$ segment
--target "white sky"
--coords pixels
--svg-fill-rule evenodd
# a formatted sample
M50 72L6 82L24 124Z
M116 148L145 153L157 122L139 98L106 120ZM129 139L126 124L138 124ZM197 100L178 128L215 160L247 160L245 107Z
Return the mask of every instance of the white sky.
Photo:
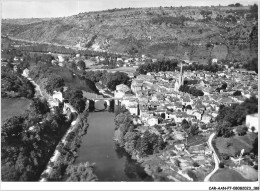
M32 18L55 17L60 17L78 14L78 13L83 12L96 11L116 8L139 7L179 6L201 6L220 5L218 4L225 5L232 4L237 2L246 5L250 4L251 5L255 3L258 4L258 0L201 0L2 0L1 13L2 18Z

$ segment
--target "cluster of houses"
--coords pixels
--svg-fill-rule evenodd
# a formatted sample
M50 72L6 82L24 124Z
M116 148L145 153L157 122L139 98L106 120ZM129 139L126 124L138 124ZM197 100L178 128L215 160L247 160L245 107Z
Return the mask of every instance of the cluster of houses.
M223 71L215 73L204 71L186 71L184 75L179 72L169 72L149 73L146 75L140 75L133 79L131 86L131 91L123 85L118 86L114 96L122 98L121 104L126 106L132 115L138 116L141 122L146 125L151 126L162 123L161 119L165 122L181 123L184 119L194 124L202 125L213 122L217 116L220 105L224 105L228 106L234 103L242 103L245 99L254 95L258 98L258 75L242 73L238 70L232 71ZM196 97L190 94L179 91L179 87L187 81L191 81L194 83L189 85L203 91L204 95ZM226 83L226 88L221 89L222 85ZM241 92L238 96L234 92Z

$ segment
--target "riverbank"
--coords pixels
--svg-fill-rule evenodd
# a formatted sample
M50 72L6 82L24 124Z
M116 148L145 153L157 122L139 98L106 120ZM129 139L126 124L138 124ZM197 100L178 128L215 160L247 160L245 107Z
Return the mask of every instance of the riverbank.
M98 178L98 181L106 182L117 181L115 182L123 181L127 182L146 181L152 181L152 178L145 173L144 169L136 160L132 160L130 155L123 149L117 146L113 140L115 125L114 118L115 114L111 112L106 111L100 112L90 112L88 119L89 126L87 134L82 138L82 143L78 151L78 156L74 164L78 165L79 164L88 161L95 164L94 172Z
M70 112L74 112L77 114L77 118L73 121L72 120L70 126L61 140L56 147L52 157L50 159L45 169L42 173L39 181L43 182L46 181L55 181L60 180L64 175L64 171L62 174L60 171L61 168L67 167L74 162L75 158L77 157L76 153L78 147L80 146L81 138L87 131L88 125L86 115L82 114L81 115L77 112L73 106L68 103L64 103L64 106L70 108ZM51 110L55 107L54 100L51 95L49 95L46 91L41 89L39 85L27 75L24 76L35 86L36 93L37 91L37 96L47 99L49 106Z

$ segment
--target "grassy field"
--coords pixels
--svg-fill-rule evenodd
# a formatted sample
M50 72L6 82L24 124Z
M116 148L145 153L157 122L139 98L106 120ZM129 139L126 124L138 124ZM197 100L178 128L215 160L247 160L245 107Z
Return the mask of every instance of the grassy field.
M187 142L189 146L193 146L198 145L205 143L207 143L208 137L209 136L198 135L194 135L196 136L192 136L188 137Z
M30 103L31 103L31 100L24 98L16 98L12 99L2 99L1 102L1 121L3 124L3 120L4 121L10 117L21 114L28 108Z
M239 173L234 170L230 169L220 169L211 177L210 181L215 182L243 182L250 181L242 177Z
M253 147L254 142L257 137L257 134L253 133L248 133L244 136L235 136L228 138L219 137L215 140L216 144L216 148L218 149L219 153L225 153L231 156L235 156L240 153L240 152L243 148L245 150L244 154L252 152L254 145Z

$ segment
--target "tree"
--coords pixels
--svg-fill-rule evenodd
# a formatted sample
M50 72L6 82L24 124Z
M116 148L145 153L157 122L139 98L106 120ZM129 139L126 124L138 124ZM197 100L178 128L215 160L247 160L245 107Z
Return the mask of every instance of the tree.
M47 100L45 99L42 100L38 98L34 98L32 99L33 101L30 105L30 112L32 112L38 114L45 114L50 111L49 108Z
M21 136L24 129L24 117L20 115L21 116L15 116L10 118L6 121L5 122L2 127L1 138L4 144L18 146L21 142Z
M58 89L64 86L65 84L63 78L62 78L59 76L53 76L55 77L50 77L52 78L48 79L47 84L45 88L48 93L53 94L53 91Z
M184 130L189 129L190 125L188 121L185 119L183 119L181 124L183 129L186 129Z
M188 130L188 134L192 136L197 135L199 132L199 127L196 125L191 125Z
M245 66L246 69L252 71L256 71L254 72L258 73L258 58L253 58L252 60L248 61L248 62Z
M238 90L234 92L233 95L234 96L241 96L241 94L242 96L241 91Z
M77 64L80 69L81 70L85 70L86 68L85 62L81 60L77 63Z
M84 163L80 163L79 165L70 165L66 170L66 174L68 177L66 181L71 182L71 181L76 182L83 182L88 181L86 182L92 181L96 181L97 179L96 175L94 175L93 170L93 164L91 164L88 162Z
M63 92L63 96L65 100L66 98L72 106L79 112L81 113L85 110L86 104L86 100L83 96L83 95L82 91L78 90L74 90L68 89L67 91Z
M124 137L125 144L125 148L129 153L129 151L131 152L135 149L137 141L137 139L141 136L138 133L134 132L127 132Z

